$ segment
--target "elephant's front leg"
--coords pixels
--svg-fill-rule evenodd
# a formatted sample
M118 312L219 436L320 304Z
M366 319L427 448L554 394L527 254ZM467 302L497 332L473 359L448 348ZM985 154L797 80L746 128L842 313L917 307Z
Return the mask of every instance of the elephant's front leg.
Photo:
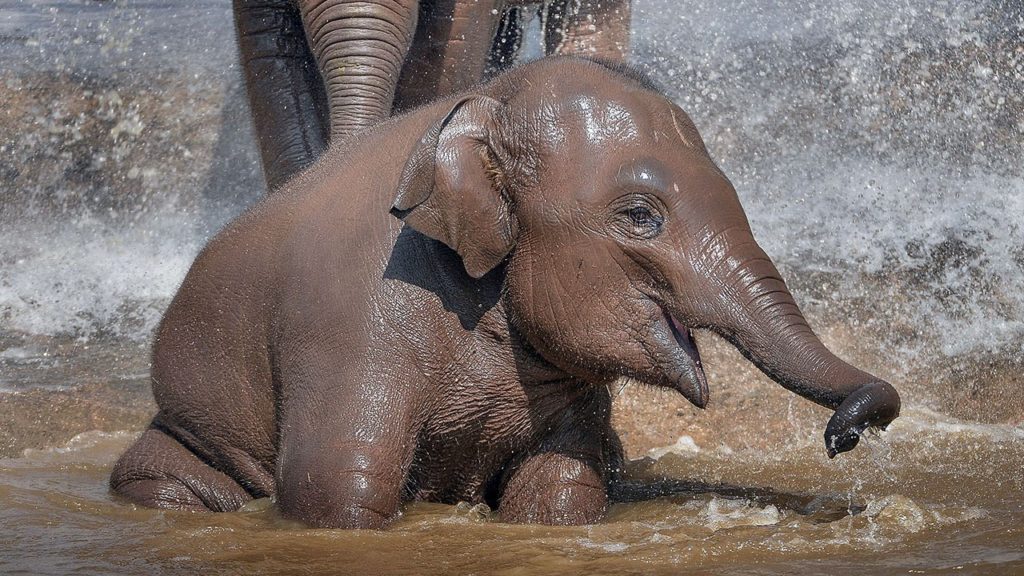
M278 503L284 516L319 527L346 528L382 528L397 516L402 499L402 491L415 448L415 432L409 414L414 394L391 381L364 382L343 377L345 368L325 366L325 355L315 354L298 361L305 366L300 374L292 373L290 380L296 384L285 394L281 410L277 484Z
M557 525L579 525L596 523L602 519L607 508L608 490L601 462L596 458L561 452L544 452L527 457L514 471L505 486L499 504L499 515L503 521L518 523L539 523Z
M628 57L631 13L631 0L553 0L547 8L544 20L545 49L548 55L572 55L624 63Z
M403 444L409 443L405 438L374 438L371 442L350 433L333 438L304 442L302 446L291 445L283 458L279 472L278 502L283 515L317 527L375 529L384 527L397 516L401 502L401 490L409 467Z
M578 525L596 523L604 517L608 502L608 485L622 461L622 446L610 423L611 399L604 387L579 382L575 384L586 392L571 405L559 409L565 418L540 440L534 450L524 456L505 474L497 511L503 520L509 522Z
M396 102L396 111L403 111L452 94L480 82L483 77L504 7L504 0L435 1L421 3L421 21L400 81Z
M374 124L390 115L400 71L412 41L418 17L418 0L298 0L306 35L322 76L328 103L330 119L330 141L335 142Z

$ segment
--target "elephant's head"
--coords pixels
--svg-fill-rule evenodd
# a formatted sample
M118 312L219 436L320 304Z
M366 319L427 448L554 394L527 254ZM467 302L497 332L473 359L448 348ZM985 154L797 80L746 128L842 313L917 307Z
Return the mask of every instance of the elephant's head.
M392 212L416 229L459 252L469 274L478 278L507 259L504 302L511 321L538 353L564 371L598 383L624 375L646 383L674 388L700 408L708 402L707 382L691 329L707 328L727 339L773 380L808 399L836 410L825 431L828 455L852 449L866 426L885 426L898 415L900 399L890 384L848 365L828 351L810 329L775 266L755 241L732 185L707 154L700 136L687 114L632 73L581 60L556 59L535 63L497 78L478 93L459 100L450 113L427 132L404 171Z

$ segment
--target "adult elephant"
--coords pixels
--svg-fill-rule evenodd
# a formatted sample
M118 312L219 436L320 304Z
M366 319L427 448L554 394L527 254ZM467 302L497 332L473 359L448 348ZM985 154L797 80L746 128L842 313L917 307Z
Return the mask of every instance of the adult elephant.
M523 16L528 9L541 10L546 54L581 55L612 61L625 61L628 48L630 0L374 0L234 0L234 7L240 50L268 188L273 190L315 159L331 141L340 140L389 116L393 109L405 110L480 82L488 66L498 71L512 63L521 41Z

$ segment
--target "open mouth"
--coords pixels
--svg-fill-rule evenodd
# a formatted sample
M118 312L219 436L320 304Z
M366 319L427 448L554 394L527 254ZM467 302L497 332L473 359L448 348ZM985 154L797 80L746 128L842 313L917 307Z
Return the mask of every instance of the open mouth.
M691 330L677 322L669 313L665 312L665 318L680 349L687 355L691 362L692 373L684 376L690 386L690 390L682 389L687 387L681 382L677 384L682 392L692 403L701 408L706 405L708 394L708 386L699 351Z

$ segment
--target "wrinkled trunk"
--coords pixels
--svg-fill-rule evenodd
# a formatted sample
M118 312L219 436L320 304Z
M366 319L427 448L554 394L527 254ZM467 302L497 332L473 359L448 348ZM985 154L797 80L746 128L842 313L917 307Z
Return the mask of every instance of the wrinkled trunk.
M826 429L826 445L830 456L853 448L863 430L869 426L885 426L899 414L900 401L898 394L887 382L847 364L827 349L810 328L774 265L751 238L742 244L743 256L731 256L723 261L728 270L724 270L725 294L714 314L714 328L730 341L764 373L786 388L823 406L836 410Z
M300 0L299 6L309 45L319 67L327 98L330 120L330 140L334 142L377 123L390 115L400 71L411 43L416 26L419 2L415 0L387 0L376 2L345 0Z
M326 110L322 84L307 45L299 12L291 0L235 0L233 4L240 60L245 75L248 96L268 191L272 191L315 160L326 147Z

